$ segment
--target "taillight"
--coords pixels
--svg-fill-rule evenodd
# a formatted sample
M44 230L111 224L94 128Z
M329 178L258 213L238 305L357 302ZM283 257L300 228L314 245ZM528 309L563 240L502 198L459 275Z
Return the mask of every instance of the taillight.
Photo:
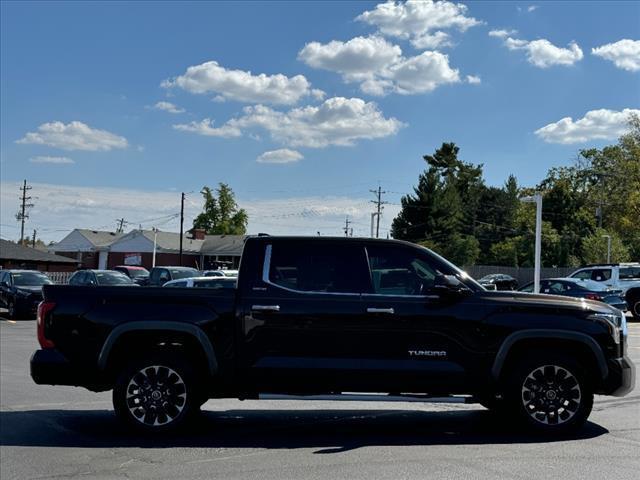
M602 301L603 298L600 296L596 294L592 293L587 293L586 296L586 298L591 300Z
M45 320L47 315L55 306L55 302L49 302L43 301L38 305L37 318L37 333L38 341L40 345L43 349L47 349L54 348L54 343L50 339L46 338L45 333Z

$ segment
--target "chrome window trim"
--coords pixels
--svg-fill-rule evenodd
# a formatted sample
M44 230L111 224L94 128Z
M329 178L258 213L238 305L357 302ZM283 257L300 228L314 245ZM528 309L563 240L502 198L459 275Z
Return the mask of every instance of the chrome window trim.
M269 276L272 252L272 245L268 244L265 248L265 255L263 265L262 279L263 283L282 290L293 293L302 294L336 296L351 296L368 297L397 298L420 299L438 299L441 297L437 295L395 295L372 293L367 293L363 292L359 293L330 292L316 291L303 291L290 288L276 284L270 281ZM367 262L367 266L369 270L369 275L371 275L371 271L366 246L363 245Z

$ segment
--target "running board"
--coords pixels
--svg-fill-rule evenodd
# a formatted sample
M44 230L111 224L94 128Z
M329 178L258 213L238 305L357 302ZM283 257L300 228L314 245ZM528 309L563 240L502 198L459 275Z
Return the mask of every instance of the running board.
M265 393L257 395L259 400L296 400L319 401L358 401L365 402L369 401L384 402L410 402L433 403L454 403L463 404L477 403L477 399L469 395L458 395L439 397L424 395L419 395L401 394L397 395L370 393L353 393L348 392L340 394L320 395L294 395L272 394Z

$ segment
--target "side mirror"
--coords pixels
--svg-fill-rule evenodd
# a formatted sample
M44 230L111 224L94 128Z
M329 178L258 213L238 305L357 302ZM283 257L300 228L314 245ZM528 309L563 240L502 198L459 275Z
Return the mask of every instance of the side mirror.
M8 288L9 286L8 282L4 281L3 281L1 282L0 283L0 287Z
M469 291L468 287L465 286L456 276L452 275L437 275L434 280L434 285L433 287L435 291L441 294L453 295L464 293Z

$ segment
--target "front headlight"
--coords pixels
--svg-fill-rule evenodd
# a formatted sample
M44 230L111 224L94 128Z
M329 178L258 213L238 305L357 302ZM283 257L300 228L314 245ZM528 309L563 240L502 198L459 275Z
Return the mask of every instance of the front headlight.
M17 289L16 290L16 294L21 297L28 297L31 293L31 292L23 290Z
M611 314L599 313L591 315L588 318L594 321L604 324L607 328L612 336L616 344L620 344L620 336L621 332L626 336L626 319L621 311L619 314Z

